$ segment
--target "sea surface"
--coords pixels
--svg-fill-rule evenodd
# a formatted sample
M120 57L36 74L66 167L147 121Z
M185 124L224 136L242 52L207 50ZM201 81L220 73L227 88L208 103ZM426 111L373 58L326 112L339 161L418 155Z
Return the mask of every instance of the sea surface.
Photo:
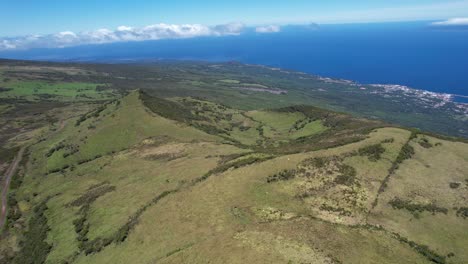
M257 34L251 28L247 33L237 36L215 37L106 44L57 49L39 49L27 51L0 53L0 57L50 60L105 61L111 60L116 61L158 59L181 59L219 61L235 60L246 63L268 65L330 77L353 80L363 83L399 84L418 89L468 96L468 28L433 28L429 22L412 22L410 23L391 23L303 26L285 26L279 33ZM468 102L467 97L458 100Z

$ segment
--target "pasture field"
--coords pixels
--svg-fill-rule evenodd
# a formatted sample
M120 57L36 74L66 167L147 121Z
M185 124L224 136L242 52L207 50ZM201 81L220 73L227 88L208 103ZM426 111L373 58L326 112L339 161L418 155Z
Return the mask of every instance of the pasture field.
M97 88L100 84L86 83L51 83L39 81L9 81L7 82L0 82L0 87L4 87L4 91L0 91L0 98L7 99L22 99L34 101L42 100L73 101L107 100L115 96L109 91L99 91Z

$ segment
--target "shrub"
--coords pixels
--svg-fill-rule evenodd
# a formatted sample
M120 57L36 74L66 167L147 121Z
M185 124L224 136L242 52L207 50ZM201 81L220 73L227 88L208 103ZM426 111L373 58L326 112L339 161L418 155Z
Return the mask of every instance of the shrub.
M10 189L13 190L18 189L21 185L23 182L23 174L19 172L16 172L14 176L12 177L10 185Z
M63 172L71 166L69 165L64 165L63 167L52 169L47 172L47 174L50 174L59 172Z
M80 242L79 247L81 251L85 252L85 254L89 254L100 251L104 246L103 241L108 241L99 238L92 241L88 241L87 235L89 231L89 224L86 222L91 203L101 196L111 191L116 190L114 186L107 185L107 181L90 187L87 192L69 204L69 205L74 206L82 206L80 210L80 214L79 218L75 219L73 222L74 227L77 234L77 240ZM113 241L109 240L107 245Z
M416 215L425 211L430 212L433 214L438 213L442 213L446 214L448 213L448 209L436 206L436 205L432 203L428 204L422 204L412 203L411 201L405 200L396 197L388 203L394 208L392 209L403 209L407 210L413 214L414 215Z
M468 207L460 207L462 208L458 208L456 214L459 217L463 217L464 219L468 217Z
M14 192L12 192L8 194L7 204L8 206L7 222L10 224L12 224L15 222L21 217L21 213L18 207L18 202L17 204L16 196Z
M97 155L91 158L80 160L76 163L79 165L89 162L102 157L102 155L100 154Z
M248 154L244 153L237 153L235 154L225 155L221 155L218 164L225 164L231 161L239 158Z
M235 161L223 164L211 170L201 177L197 179L194 180L194 183L199 182L206 180L209 176L227 171L229 169L233 168L235 169L253 164L255 163L264 161L272 158L275 156L250 156L243 159L235 160Z
M164 99L151 96L141 90L139 96L145 106L153 112L163 117L185 123L192 124L196 120L205 120L202 117L192 114L191 109L188 108L181 104Z
M345 164L341 164L338 166L340 174L335 178L334 182L338 184L349 186L350 186L355 182L356 174L357 174L355 168L351 166Z
M267 183L275 182L280 181L284 181L289 180L294 178L296 174L296 170L284 170L280 172L269 176L267 178Z
M319 208L320 210L332 212L337 213L340 215L345 216L351 216L351 212L342 208L338 208L331 206L330 206L326 204L322 204Z
M394 142L394 138L389 138L384 140L380 143L393 143Z
M409 145L409 142L407 142L402 148L399 153L396 159L393 163L389 170L389 175L394 173L395 170L398 169L399 165L400 164L404 161L411 158L415 154L414 149L413 147Z
M315 158L307 159L302 162L303 165L309 165L313 166L317 168L322 168L326 166L328 162L328 159L323 157L317 157Z
M55 146L48 150L48 152L44 155L47 157L48 157L52 156L54 152L58 151L66 147L66 146L62 140L61 142L60 142Z
M449 184L450 188L455 189L456 189L462 184L457 182L456 182L452 182Z
M397 233L394 233L394 234L398 240L402 242L407 244L414 249L420 254L427 258L430 261L434 263L441 264L445 264L446 262L446 257L442 256L431 250L428 246L424 245L418 244L415 242L411 241L404 237L403 237Z
M107 193L115 190L115 186L108 185L104 185L92 189L88 191L84 194L75 200L70 203L71 206L77 206L88 205L95 201L95 200L101 196L105 195Z
M83 115L81 115L77 120L75 124L76 128L78 126L83 122L87 120L87 115L85 114Z
M425 148L430 148L434 146L429 142L427 138L422 138L419 142L420 145Z
M385 148L380 144L374 144L376 145L372 145L364 147L359 149L358 152L360 156L368 156L368 158L369 160L374 162L380 160L381 156L385 151Z
M35 264L44 263L52 247L46 241L49 228L47 224L47 219L44 213L47 209L47 199L34 208L33 212L28 224L28 231L25 232L24 237L22 241L20 250L14 260L14 263L22 264L25 263L31 263Z

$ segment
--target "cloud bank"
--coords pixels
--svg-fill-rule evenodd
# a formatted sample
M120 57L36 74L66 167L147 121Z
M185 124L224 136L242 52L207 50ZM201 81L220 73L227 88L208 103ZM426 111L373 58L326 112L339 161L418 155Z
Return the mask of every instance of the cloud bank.
M433 26L445 26L443 27L452 26L468 26L468 18L453 18L444 21L434 22L430 24Z
M266 26L260 26L255 28L255 31L258 33L275 33L280 32L281 28L279 26L273 25L270 25Z
M0 50L13 50L20 49L22 50L36 48L59 48L90 44L98 44L120 42L154 40L167 39L189 38L207 36L217 36L238 35L242 33L245 27L242 23L235 23L213 26L208 26L197 24L187 24L181 25L160 23L139 28L135 28L127 26L119 26L116 30L102 29L77 33L69 31L60 32L60 33L44 35L33 35L17 37L4 38L0 38Z

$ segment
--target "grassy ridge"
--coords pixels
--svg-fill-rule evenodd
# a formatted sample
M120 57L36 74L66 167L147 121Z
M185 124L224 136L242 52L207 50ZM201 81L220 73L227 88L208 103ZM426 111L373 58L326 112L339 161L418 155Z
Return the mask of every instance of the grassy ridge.
M15 187L12 205L18 213L10 221L7 235L0 242L0 256L14 256L21 263L104 263L108 262L123 263L246 263L360 263L371 260L381 263L464 263L468 257L465 252L467 223L465 218L467 151L466 143L388 126L381 122L357 118L346 114L303 105L271 109L239 109L209 98L181 96L185 89L174 91L166 87L169 98L158 98L147 86L145 92L134 91L119 100L109 100L102 104L88 104L82 108L65 107L50 116L60 118L30 136L29 158ZM186 71L171 75L148 74L146 66L135 66L134 72L126 72L127 66L113 66L112 74L104 64L100 70L76 74L68 81L81 82L100 76L95 83L109 83L109 75L122 77L120 85L134 83L136 77L171 82L187 77L181 85L189 85L195 90L185 95L203 90L203 86L213 82L220 87L211 97L230 91L237 85L250 89L283 88L288 94L267 93L266 98L294 94L270 78L257 79L246 76L240 78L223 66L213 70L216 77L208 78ZM243 90L249 96L244 106L259 99L253 90ZM50 77L57 81L68 75L59 72ZM25 139L11 139L12 146ZM286 77L280 84L286 86L290 80ZM24 76L24 71L17 71L15 77ZM80 71L68 67L66 71Z

